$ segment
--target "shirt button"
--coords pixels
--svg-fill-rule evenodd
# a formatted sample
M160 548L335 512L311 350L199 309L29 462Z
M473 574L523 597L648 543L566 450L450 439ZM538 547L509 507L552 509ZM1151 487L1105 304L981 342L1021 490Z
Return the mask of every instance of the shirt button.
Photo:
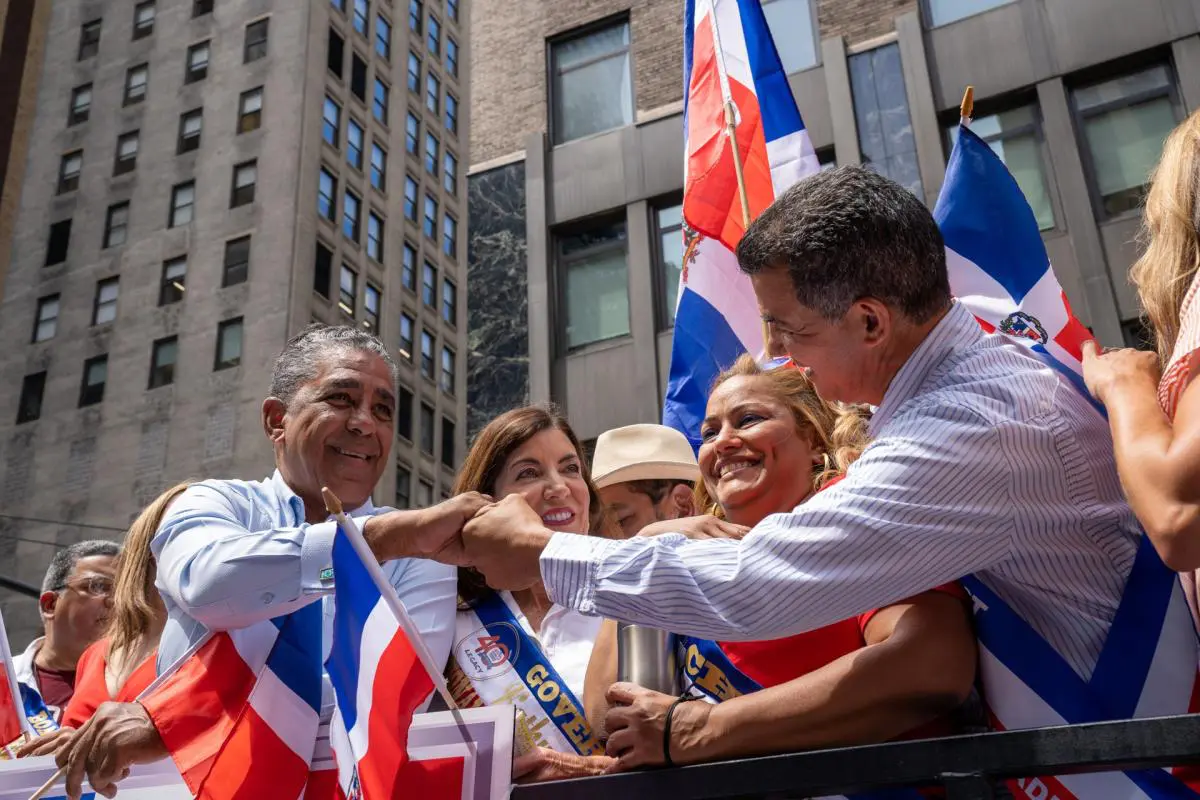
M270 592L265 592L261 597L262 602L264 605L269 604L274 600L274 594Z

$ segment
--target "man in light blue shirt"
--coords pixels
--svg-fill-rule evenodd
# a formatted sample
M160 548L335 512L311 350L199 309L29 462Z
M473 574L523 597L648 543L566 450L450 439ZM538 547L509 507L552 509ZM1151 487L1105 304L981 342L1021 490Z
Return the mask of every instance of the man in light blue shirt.
M263 428L275 452L276 472L263 481L211 480L192 485L170 507L151 545L157 564L157 585L169 614L158 648L158 670L168 670L210 631L238 629L287 614L312 602L324 602L323 652L327 657L332 636L333 592L332 548L336 527L321 501L321 487L332 489L353 517L364 519L363 532L438 664L446 662L453 636L457 594L455 569L428 559L449 534L459 530L486 501L479 494L464 494L427 509L399 511L373 506L370 495L389 460L394 433L396 366L380 340L351 326L311 326L289 341L274 366L269 397L262 404ZM92 730L59 761L83 762L97 790L121 776L108 774L118 764L152 760L167 755L144 708L135 703L104 705L92 721ZM322 721L327 722L333 710L333 692L327 678L323 684Z

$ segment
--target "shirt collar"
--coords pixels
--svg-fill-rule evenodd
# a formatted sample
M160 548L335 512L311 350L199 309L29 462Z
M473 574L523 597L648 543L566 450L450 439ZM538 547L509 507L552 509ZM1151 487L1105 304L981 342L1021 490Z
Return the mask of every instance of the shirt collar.
M916 395L930 374L956 349L983 336L982 330L972 314L955 300L946 314L927 335L895 374L869 424L869 433L874 437L905 402Z
M295 515L296 524L303 524L306 518L304 502L291 488L284 479L280 471L276 469L273 474L270 481L281 504L289 506ZM368 497L364 504L348 512L349 516L356 517L373 515L375 511L372 498Z

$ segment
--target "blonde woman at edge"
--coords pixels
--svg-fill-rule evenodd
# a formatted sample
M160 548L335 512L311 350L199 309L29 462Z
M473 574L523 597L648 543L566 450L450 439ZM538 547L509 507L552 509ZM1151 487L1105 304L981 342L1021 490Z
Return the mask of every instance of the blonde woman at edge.
M1130 505L1165 563L1172 569L1188 573L1200 568L1200 383L1192 381L1200 369L1200 232L1200 113L1194 113L1168 136L1147 197L1141 235L1147 249L1131 270L1131 278L1155 335L1157 353L1128 349L1100 350L1093 342L1084 345L1084 378L1089 390L1107 409L1120 479ZM1191 575L1183 583L1195 611L1196 583Z

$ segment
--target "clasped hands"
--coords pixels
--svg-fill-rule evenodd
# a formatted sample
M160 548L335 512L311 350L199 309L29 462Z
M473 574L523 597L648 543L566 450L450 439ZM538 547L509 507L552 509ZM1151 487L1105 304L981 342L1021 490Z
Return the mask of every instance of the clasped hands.
M426 558L454 566L474 568L484 575L489 586L498 590L524 590L541 580L539 558L553 534L521 495L513 494L498 500L477 492L465 492L424 510L387 512L368 519L363 526L364 537L380 561L414 557ZM639 538L677 532L693 539L740 538L749 530L708 515L655 523L642 531Z

